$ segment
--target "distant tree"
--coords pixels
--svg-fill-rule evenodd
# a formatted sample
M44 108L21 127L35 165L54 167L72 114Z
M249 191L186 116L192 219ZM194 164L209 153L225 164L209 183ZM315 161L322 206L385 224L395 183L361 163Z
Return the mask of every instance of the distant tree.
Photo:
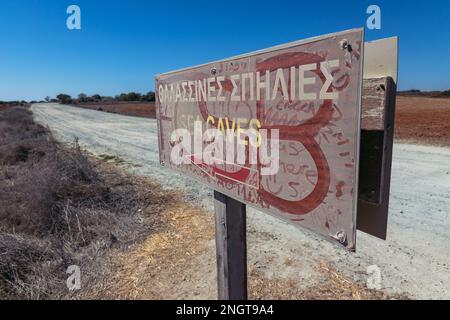
M155 93L151 91L146 94L142 96L142 101L146 101L151 102L155 101Z
M88 101L88 96L86 94L82 93L81 92L78 96L78 102L79 102L83 103Z
M93 94L91 98L95 101L102 101L102 99L101 95L97 94Z
M52 99L48 96L46 96L45 99L46 102L48 102Z
M107 96L102 96L101 99L101 101L113 101L118 99L113 98L115 97Z
M140 93L132 92L128 92L130 93L123 93L117 96L116 95L116 100L123 101L131 102L134 101L140 101L142 96Z
M127 94L123 93L119 94L121 95L116 95L115 100L122 101L127 101Z
M125 101L140 101L141 99L141 94L139 93L133 92L131 92L127 94L127 100Z
M64 94L60 94L55 97L59 100L57 101L63 104L67 104L72 102L72 99L70 95Z

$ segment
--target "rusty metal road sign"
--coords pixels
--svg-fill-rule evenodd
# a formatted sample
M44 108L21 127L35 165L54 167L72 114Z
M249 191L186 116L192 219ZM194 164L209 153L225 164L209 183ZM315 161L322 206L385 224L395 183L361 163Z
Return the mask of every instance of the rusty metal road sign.
M363 51L364 46L363 29L356 29L279 46L199 66L156 76L156 99L159 134L160 162L165 166L193 178L230 197L317 233L350 249L355 249L358 179ZM224 144L222 157L218 156L218 148L207 148L218 141L207 132L211 129L224 134L234 134L232 141ZM228 157L229 149L244 151L244 156L238 152Z

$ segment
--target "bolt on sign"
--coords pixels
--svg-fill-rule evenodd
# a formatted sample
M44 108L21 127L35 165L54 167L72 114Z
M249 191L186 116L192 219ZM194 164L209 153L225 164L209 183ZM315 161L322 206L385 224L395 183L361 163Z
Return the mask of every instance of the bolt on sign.
M156 98L160 159L163 165L195 179L232 198L317 233L350 249L355 248L361 100L362 80L363 28L291 43L199 66L162 74L156 77Z

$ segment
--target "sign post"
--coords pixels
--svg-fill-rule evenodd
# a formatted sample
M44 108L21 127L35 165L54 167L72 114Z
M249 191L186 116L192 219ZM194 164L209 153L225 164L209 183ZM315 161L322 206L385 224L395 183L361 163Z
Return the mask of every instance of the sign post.
M217 276L218 292L218 296L220 300L247 300L247 257L246 234L246 205L227 196L215 190L214 195L215 218L216 238Z
M393 131L393 112L395 104L396 57L397 40L370 44L368 53L377 57L376 63L366 63L368 73L363 85L364 29L354 29L279 46L215 62L158 75L155 79L159 150L161 164L206 184L214 190L218 291L220 299L245 300L247 295L246 204L297 226L310 230L352 252L356 249L356 227L383 239L386 235ZM390 53L381 58L378 51L391 47ZM391 75L377 69L384 62Z

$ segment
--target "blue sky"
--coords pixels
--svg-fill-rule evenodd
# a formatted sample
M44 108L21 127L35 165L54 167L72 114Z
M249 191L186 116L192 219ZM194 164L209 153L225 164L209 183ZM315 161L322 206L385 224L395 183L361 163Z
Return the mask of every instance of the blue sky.
M320 0L306 1L261 0L257 1L195 1L103 0L18 0L12 1L0 0L0 100L40 100L48 95L52 97L62 92L74 95L80 93L110 95L131 91L146 92L154 89L154 78L155 74L248 52L291 41L366 25L366 8L371 4L380 5L382 12L382 30L366 30L366 41L396 35L400 37L399 89L441 90L450 88L450 2L445 0L411 1L365 1L361 0L329 1ZM66 26L67 8L71 3L81 7L82 30L69 31Z

